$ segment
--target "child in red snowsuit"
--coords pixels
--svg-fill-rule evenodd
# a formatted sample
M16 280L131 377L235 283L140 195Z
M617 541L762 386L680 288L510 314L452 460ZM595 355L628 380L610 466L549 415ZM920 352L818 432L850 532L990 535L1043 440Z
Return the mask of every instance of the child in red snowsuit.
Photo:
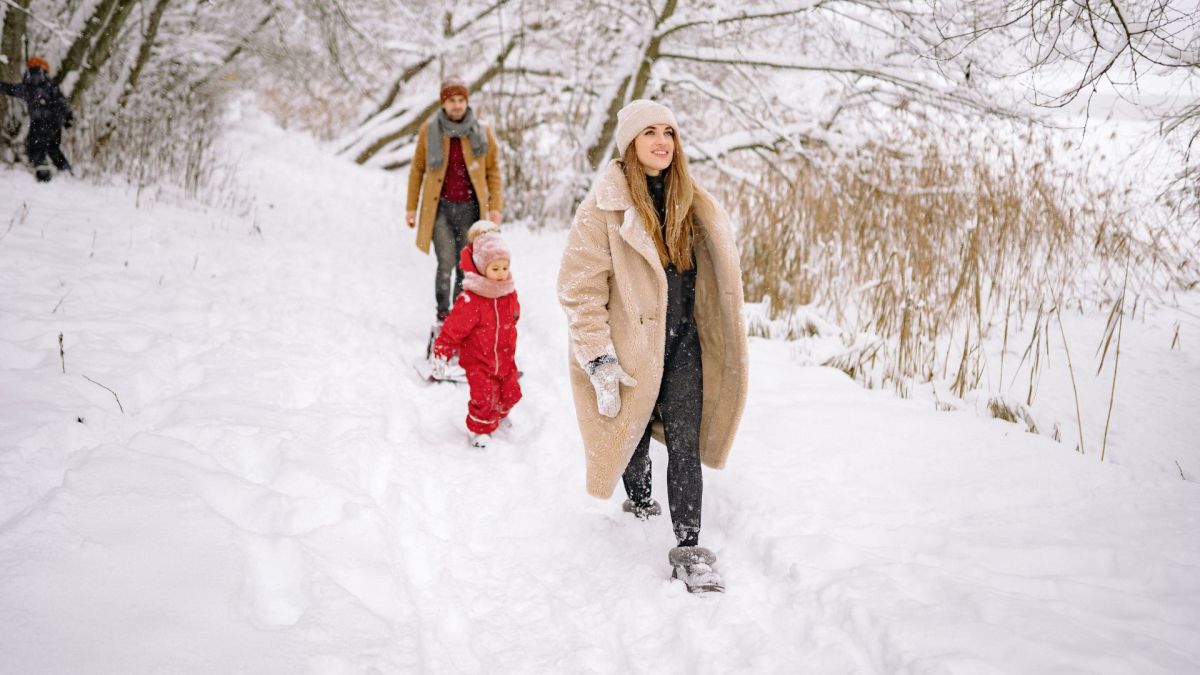
M472 446L486 447L491 435L521 397L515 353L520 308L509 268L511 256L497 226L489 221L478 221L467 233L468 244L460 254L460 266L464 273L463 287L442 327L433 349L435 368L444 370L450 357L459 352L459 363L465 370L470 392L466 425L471 434Z

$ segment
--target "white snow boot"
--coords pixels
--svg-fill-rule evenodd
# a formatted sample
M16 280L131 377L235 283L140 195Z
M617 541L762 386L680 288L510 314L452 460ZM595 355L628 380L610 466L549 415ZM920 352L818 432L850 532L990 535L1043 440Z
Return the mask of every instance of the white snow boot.
M660 504L655 500L651 499L647 504L636 503L630 499L626 499L622 507L624 512L633 514L637 519L646 520L653 516L661 515L662 512Z
M671 578L682 580L690 593L721 592L725 591L723 580L713 567L716 561L716 556L708 549L698 546L679 546L672 549L669 554L669 560L673 569Z
M472 447L483 449L487 448L491 438L489 434L472 434L471 439L471 443Z

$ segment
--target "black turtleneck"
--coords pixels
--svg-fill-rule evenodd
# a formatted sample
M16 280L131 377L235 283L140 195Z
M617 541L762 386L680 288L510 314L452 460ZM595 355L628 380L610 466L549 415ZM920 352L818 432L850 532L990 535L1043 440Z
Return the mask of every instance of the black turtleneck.
M691 322L693 318L696 274L695 264L689 271L679 272L672 263L668 263L665 271L668 284L668 295L666 317L666 330L668 345L668 354L673 353L672 343L680 333L678 329L681 324ZM647 175L647 187L658 216L663 239L667 242L666 221L666 195L665 172L655 176Z
M665 192L666 188L665 183L665 173L660 172L658 175L654 176L647 175L647 185L649 193L659 218L659 222L665 239L665 225L666 215Z

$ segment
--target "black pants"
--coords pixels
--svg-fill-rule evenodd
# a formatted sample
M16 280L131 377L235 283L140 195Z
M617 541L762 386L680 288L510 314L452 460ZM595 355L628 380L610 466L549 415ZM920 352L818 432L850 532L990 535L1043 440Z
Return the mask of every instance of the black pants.
M466 244L466 235L471 226L479 220L479 205L477 201L459 202L439 200L432 236L437 264L435 283L435 299L439 318L445 316L449 311L454 300L460 292L464 274L458 265L461 252ZM451 293L451 281L453 277L453 293Z
M668 457L667 479L669 508L677 543L681 546L697 546L701 522L701 506L703 489L699 445L703 385L700 345L694 322L689 315L668 332L663 377L654 411L663 424ZM630 500L641 503L649 502L651 494L651 463L649 455L650 430L648 426L623 474L623 483Z
M58 143L35 142L37 143L26 142L26 149L30 164L36 169L47 164L47 156L57 169L61 171L68 171L72 168L61 150Z

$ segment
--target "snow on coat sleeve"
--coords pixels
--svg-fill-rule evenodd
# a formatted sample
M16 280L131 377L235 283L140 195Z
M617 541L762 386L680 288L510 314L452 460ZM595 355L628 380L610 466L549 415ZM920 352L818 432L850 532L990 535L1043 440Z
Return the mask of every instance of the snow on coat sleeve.
M478 302L471 302L470 297L467 293L461 293L453 306L442 327L434 346L434 353L438 358L448 359L460 351L462 343L475 327L479 320Z
M502 169L500 163L498 145L494 134L490 126L485 128L488 144L488 148L485 158L485 175L488 188L489 202L487 206L487 211L502 211L503 202L502 187ZM481 212L480 216L486 218L487 212Z
M613 271L607 224L592 194L580 205L568 236L560 267L558 279L558 297L567 319L573 355L581 367L612 349L608 310L610 277Z
M73 124L73 114L68 101L59 88L55 85L56 104L59 106L63 121L67 125Z
M427 142L428 122L421 126L417 134L417 142L410 168L406 205L408 212L417 210L423 180L426 167Z

